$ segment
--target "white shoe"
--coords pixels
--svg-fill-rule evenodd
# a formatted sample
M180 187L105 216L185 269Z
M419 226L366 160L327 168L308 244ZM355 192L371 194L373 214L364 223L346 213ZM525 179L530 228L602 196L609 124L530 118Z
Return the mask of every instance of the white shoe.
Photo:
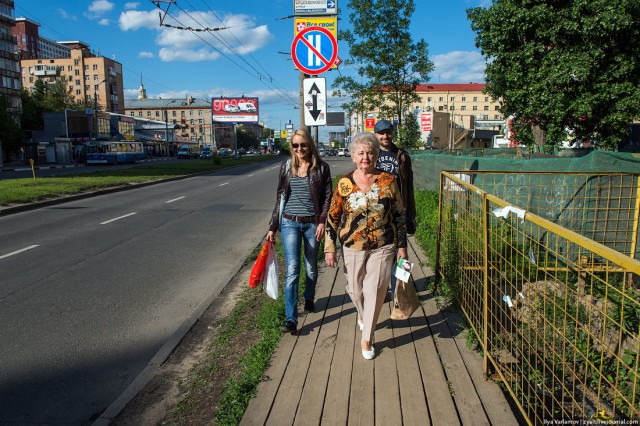
M358 320L357 322L358 324L358 328L359 326L360 331L363 331L363 324L361 320Z
M371 349L372 350L367 351L363 349L362 350L362 354L363 358L367 360L373 360L371 359L375 358L375 350L372 344Z

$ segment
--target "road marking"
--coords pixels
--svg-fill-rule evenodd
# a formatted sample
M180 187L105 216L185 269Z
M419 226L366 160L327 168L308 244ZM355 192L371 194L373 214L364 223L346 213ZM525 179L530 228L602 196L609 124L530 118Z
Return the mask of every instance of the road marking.
M40 245L32 245L22 249L14 251L10 253L0 256L0 260L1 259L12 256L13 255L18 254L25 251L38 247Z
M224 186L228 184L230 182L226 182L219 185L220 186Z
M136 212L133 212L122 216L111 219L100 223L102 225L110 223L120 219L128 217L136 214Z
M184 198L186 198L186 196L182 196L171 200L166 201L166 203L170 203L180 200Z
M253 177L254 175L255 174L252 174L248 175L248 177Z

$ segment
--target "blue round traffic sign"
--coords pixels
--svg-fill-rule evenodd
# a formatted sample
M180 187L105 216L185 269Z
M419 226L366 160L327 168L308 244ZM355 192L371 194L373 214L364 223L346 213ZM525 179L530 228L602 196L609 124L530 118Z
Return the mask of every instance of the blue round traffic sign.
M297 34L294 38L291 49L292 59L299 70L307 74L314 75L320 74L330 69L337 59L338 51L337 40L330 31L322 27L316 27L312 26L304 29Z

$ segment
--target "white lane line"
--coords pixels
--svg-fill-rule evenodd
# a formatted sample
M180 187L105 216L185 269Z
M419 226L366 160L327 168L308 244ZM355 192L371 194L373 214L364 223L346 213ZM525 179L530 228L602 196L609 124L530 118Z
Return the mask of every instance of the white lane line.
M253 174L249 174L248 177L252 177L255 175Z
M186 196L182 196L171 200L166 201L166 203L170 203L180 200L184 198L186 198Z
M136 214L136 212L133 212L122 216L111 219L100 223L102 225L110 223L120 219L128 217Z
M6 258L34 248L38 247L40 245L32 245L22 249L14 251L10 253L5 254L0 256L0 259Z
M228 182L226 182L219 185L221 187L222 186L224 186L230 183Z

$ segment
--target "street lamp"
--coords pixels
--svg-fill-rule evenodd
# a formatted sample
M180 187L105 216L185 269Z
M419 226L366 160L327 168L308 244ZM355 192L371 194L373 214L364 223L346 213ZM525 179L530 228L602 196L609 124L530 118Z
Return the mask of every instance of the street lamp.
M169 102L162 108L164 108L165 124L165 143L166 155L169 156L168 134L168 114L167 109L169 105L176 102L177 101L173 100Z

